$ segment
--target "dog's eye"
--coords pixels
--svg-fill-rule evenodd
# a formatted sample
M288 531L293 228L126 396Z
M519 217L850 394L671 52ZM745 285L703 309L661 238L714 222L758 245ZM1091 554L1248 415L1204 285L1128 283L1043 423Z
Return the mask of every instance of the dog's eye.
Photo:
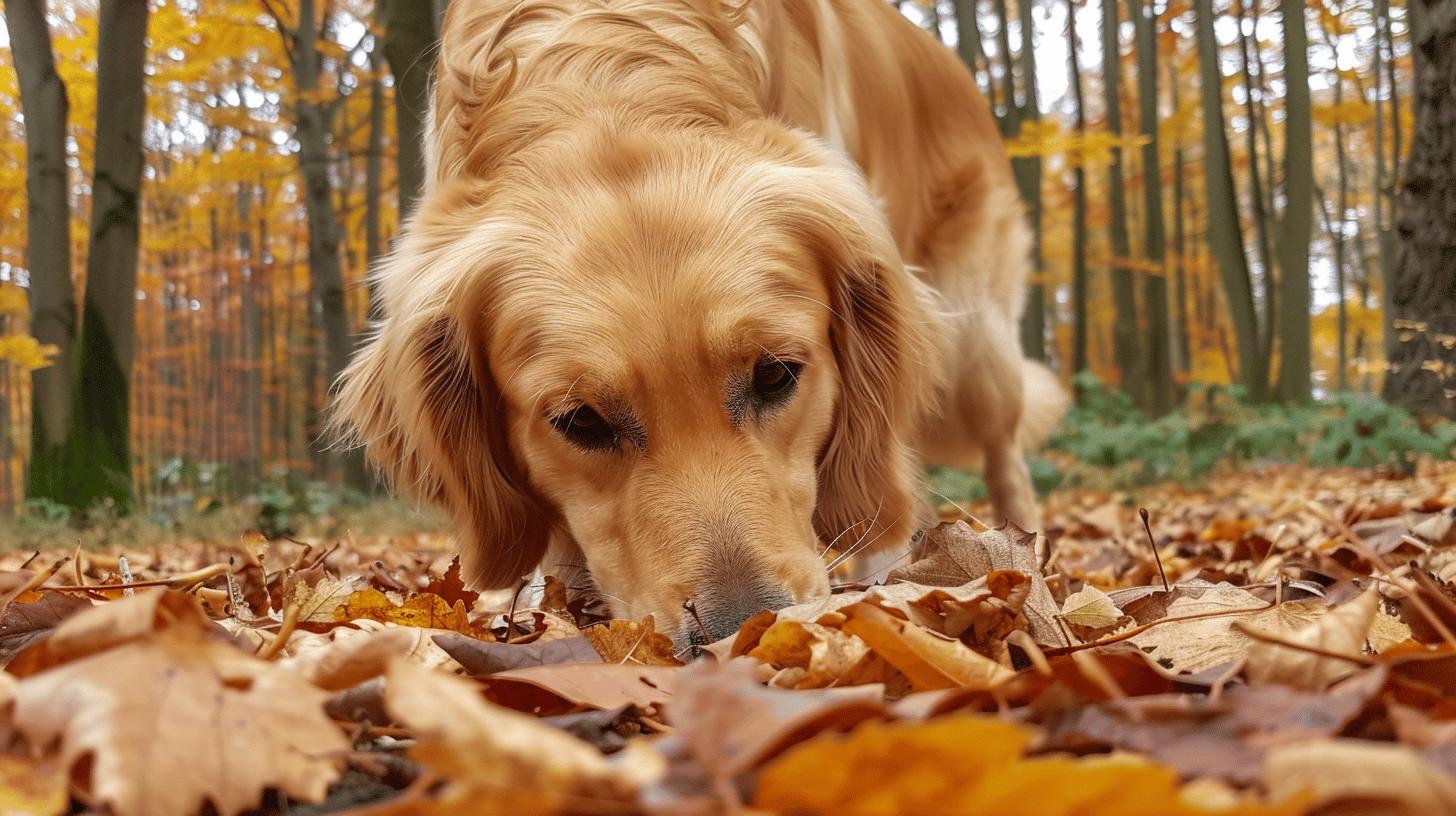
M797 387L799 375L803 368L803 364L796 361L783 360L775 357L765 357L758 361L753 369L752 386L754 398L760 407L771 407L787 400Z
M555 428L567 441L580 448L588 451L615 449L618 444L618 435L616 429L611 425L594 409L586 405L581 405L550 419Z

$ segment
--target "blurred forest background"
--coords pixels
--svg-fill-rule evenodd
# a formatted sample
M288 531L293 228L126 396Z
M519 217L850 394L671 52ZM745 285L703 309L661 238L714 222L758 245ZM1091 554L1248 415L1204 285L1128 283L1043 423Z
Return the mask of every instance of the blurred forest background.
M1438 201L1453 136L1451 0L1309 0L902 0L900 10L970 64L1000 123L1038 236L1034 286L1022 339L1029 354L1049 360L1082 400L1056 443L1067 460L1037 477L1045 488L1085 465L1136 466L1135 480L1192 475L1229 453L1377 464L1391 450L1449 455L1456 435L1420 416L1452 412L1454 322L1451 201ZM317 445L327 389L366 327L372 303L364 277L421 187L419 137L441 0L5 0L0 53L0 510L63 514L95 504L167 515L242 496L283 495L284 507L306 500L310 484L370 488L360 462ZM1182 445L1159 462L1147 450Z

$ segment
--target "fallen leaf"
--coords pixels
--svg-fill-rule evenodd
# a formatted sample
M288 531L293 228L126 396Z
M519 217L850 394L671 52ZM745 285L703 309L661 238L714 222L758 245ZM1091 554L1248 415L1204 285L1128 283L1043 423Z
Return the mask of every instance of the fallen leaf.
M410 627L448 630L479 637L486 633L469 623L469 610L458 599L452 606L439 596L423 593L411 596L398 603L379 590L371 587L353 592L333 613L336 621L372 620Z
M0 814L7 816L59 816L70 811L66 775L61 772L60 764L53 759L34 759L22 756L0 755Z
M458 601L468 610L473 609L481 593L469 590L465 587L461 573L460 557L456 555L451 559L449 567L441 578L432 578L424 588L423 593L437 596L452 606Z
M633 663L656 666L682 666L683 662L676 658L674 644L670 638L655 631L653 618L649 616L642 621L614 620L581 629L581 634L606 663Z
M843 631L860 638L881 657L905 675L916 690L922 690L957 687L987 689L1003 684L1013 676L1014 672L953 639L942 638L898 618L870 603L860 603L846 609Z
M210 622L193 599L175 591L138 591L136 595L82 612L62 625L47 643L60 664L25 678L14 687L10 723L35 748L59 743L60 763L75 774L87 800L120 816L180 816L197 812L207 801L224 816L256 808L266 789L275 788L300 801L319 802L338 775L337 754L349 748L346 739L322 712L326 694L290 672L235 649L213 636ZM98 632L128 635L109 649L94 641Z
M753 661L740 659L721 664L701 661L684 669L675 694L665 710L668 720L701 767L720 779L731 779L776 756L793 745L824 731L841 731L866 720L885 716L881 687L863 686L841 689L793 691L764 687L753 680Z
M1341 659L1264 641L1255 641L1248 646L1245 672L1251 683L1258 685L1275 683L1315 691L1319 691L1360 669L1361 663ZM1357 657L1361 655L1379 604L1379 593L1373 588L1367 590L1355 599L1331 610L1297 631L1276 630L1270 633L1290 643L1316 648L1327 653ZM1239 627L1253 624L1239 622Z
M6 666L20 652L49 636L64 620L81 611L92 607L92 603L83 597L66 593L53 593L44 593L35 601L28 603L13 603L5 607L0 616L0 667Z
M489 699L516 709L543 715L564 713L577 707L613 709L626 705L634 705L644 709L651 709L661 705L672 697L679 669L675 667L579 663L561 663L500 671L483 678Z
M884 661L873 654L862 639L837 629L817 624L783 620L774 624L765 632L749 656L782 670L797 669L797 673L777 675L769 684L786 688L806 689L856 685L885 682L893 671Z
M1186 801L1173 771L1129 755L1083 759L1021 758L1031 733L1017 724L985 717L951 716L921 724L865 723L846 736L826 733L796 746L763 770L753 795L753 807L773 813L843 813L870 814L941 813L1032 814L1058 816L1209 816L1210 811ZM1230 816L1266 816L1302 813L1300 802L1272 806L1237 800L1229 807L1213 811Z
M436 635L434 641L472 675L483 676L513 669L564 663L601 663L601 657L583 636L537 641L527 644L506 644L478 639L454 633Z
M582 801L626 810L641 785L651 780L656 769L610 763L589 745L537 720L484 701L477 684L401 660L390 665L386 678L386 704L394 719L415 731L418 740L409 755L432 770L445 783L429 794L428 807L402 812L445 814L546 814L580 812ZM381 812L397 812L386 805Z
M1270 750L1265 766L1264 783L1275 797L1308 794L1312 808L1325 813L1340 805L1362 816L1421 816L1456 813L1456 781L1433 767L1411 749L1400 745L1349 739L1325 739L1280 746Z
M1187 620L1171 620L1157 625L1134 636L1130 641L1161 662L1179 672L1194 673L1242 659L1253 641L1233 626L1233 621L1239 620L1262 631L1272 632L1284 628L1296 628L1317 618L1328 608L1325 604L1307 601L1288 602L1272 606L1243 589L1225 583L1216 585L1196 598L1182 596L1168 605L1168 618L1204 616Z
M914 548L918 559L908 566L891 572L887 581L898 580L920 585L945 587L960 586L999 570L1018 571L1032 579L1024 610L1032 636L1043 646L1059 647L1069 645L1066 636L1055 621L1059 610L1044 580L1036 550L1036 535L1022 530L1009 523L999 528L978 533L963 521L952 524L942 524L927 531Z

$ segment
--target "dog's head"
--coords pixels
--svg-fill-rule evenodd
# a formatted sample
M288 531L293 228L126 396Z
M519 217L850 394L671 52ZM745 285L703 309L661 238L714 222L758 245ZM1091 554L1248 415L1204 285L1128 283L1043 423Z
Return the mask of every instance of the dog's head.
M335 414L399 490L448 507L455 516L467 573L482 587L511 587L535 567L585 566L618 615L654 618L681 643L726 637L749 615L826 593L825 547L905 541L915 522L917 467L910 449L933 365L927 313L861 176L826 147L800 132L748 124L734 131L665 135L588 133L542 149L487 181L458 181L433 188L377 277L387 317L343 376ZM579 550L585 565L540 564L551 542L553 553ZM691 600L702 626L683 609Z

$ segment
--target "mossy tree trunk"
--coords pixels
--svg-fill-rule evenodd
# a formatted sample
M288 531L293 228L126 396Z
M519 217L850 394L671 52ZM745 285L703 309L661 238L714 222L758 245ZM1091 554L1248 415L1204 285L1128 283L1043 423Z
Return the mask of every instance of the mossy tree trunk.
M27 495L58 499L64 492L60 459L70 424L73 379L72 370L77 324L77 306L71 274L69 184L66 151L68 104L65 85L56 70L44 0L5 0L4 9L25 121L27 231L26 266L29 277L30 328L37 341L58 349L52 365L32 373L32 416L31 457L27 470Z
M102 0L99 10L96 141L91 223L86 283L76 363L70 431L63 447L58 501L82 509L103 503L123 513L135 506L130 449L129 378L135 350L135 315L141 176L144 163L142 137L145 103L144 69L148 12L147 0Z

